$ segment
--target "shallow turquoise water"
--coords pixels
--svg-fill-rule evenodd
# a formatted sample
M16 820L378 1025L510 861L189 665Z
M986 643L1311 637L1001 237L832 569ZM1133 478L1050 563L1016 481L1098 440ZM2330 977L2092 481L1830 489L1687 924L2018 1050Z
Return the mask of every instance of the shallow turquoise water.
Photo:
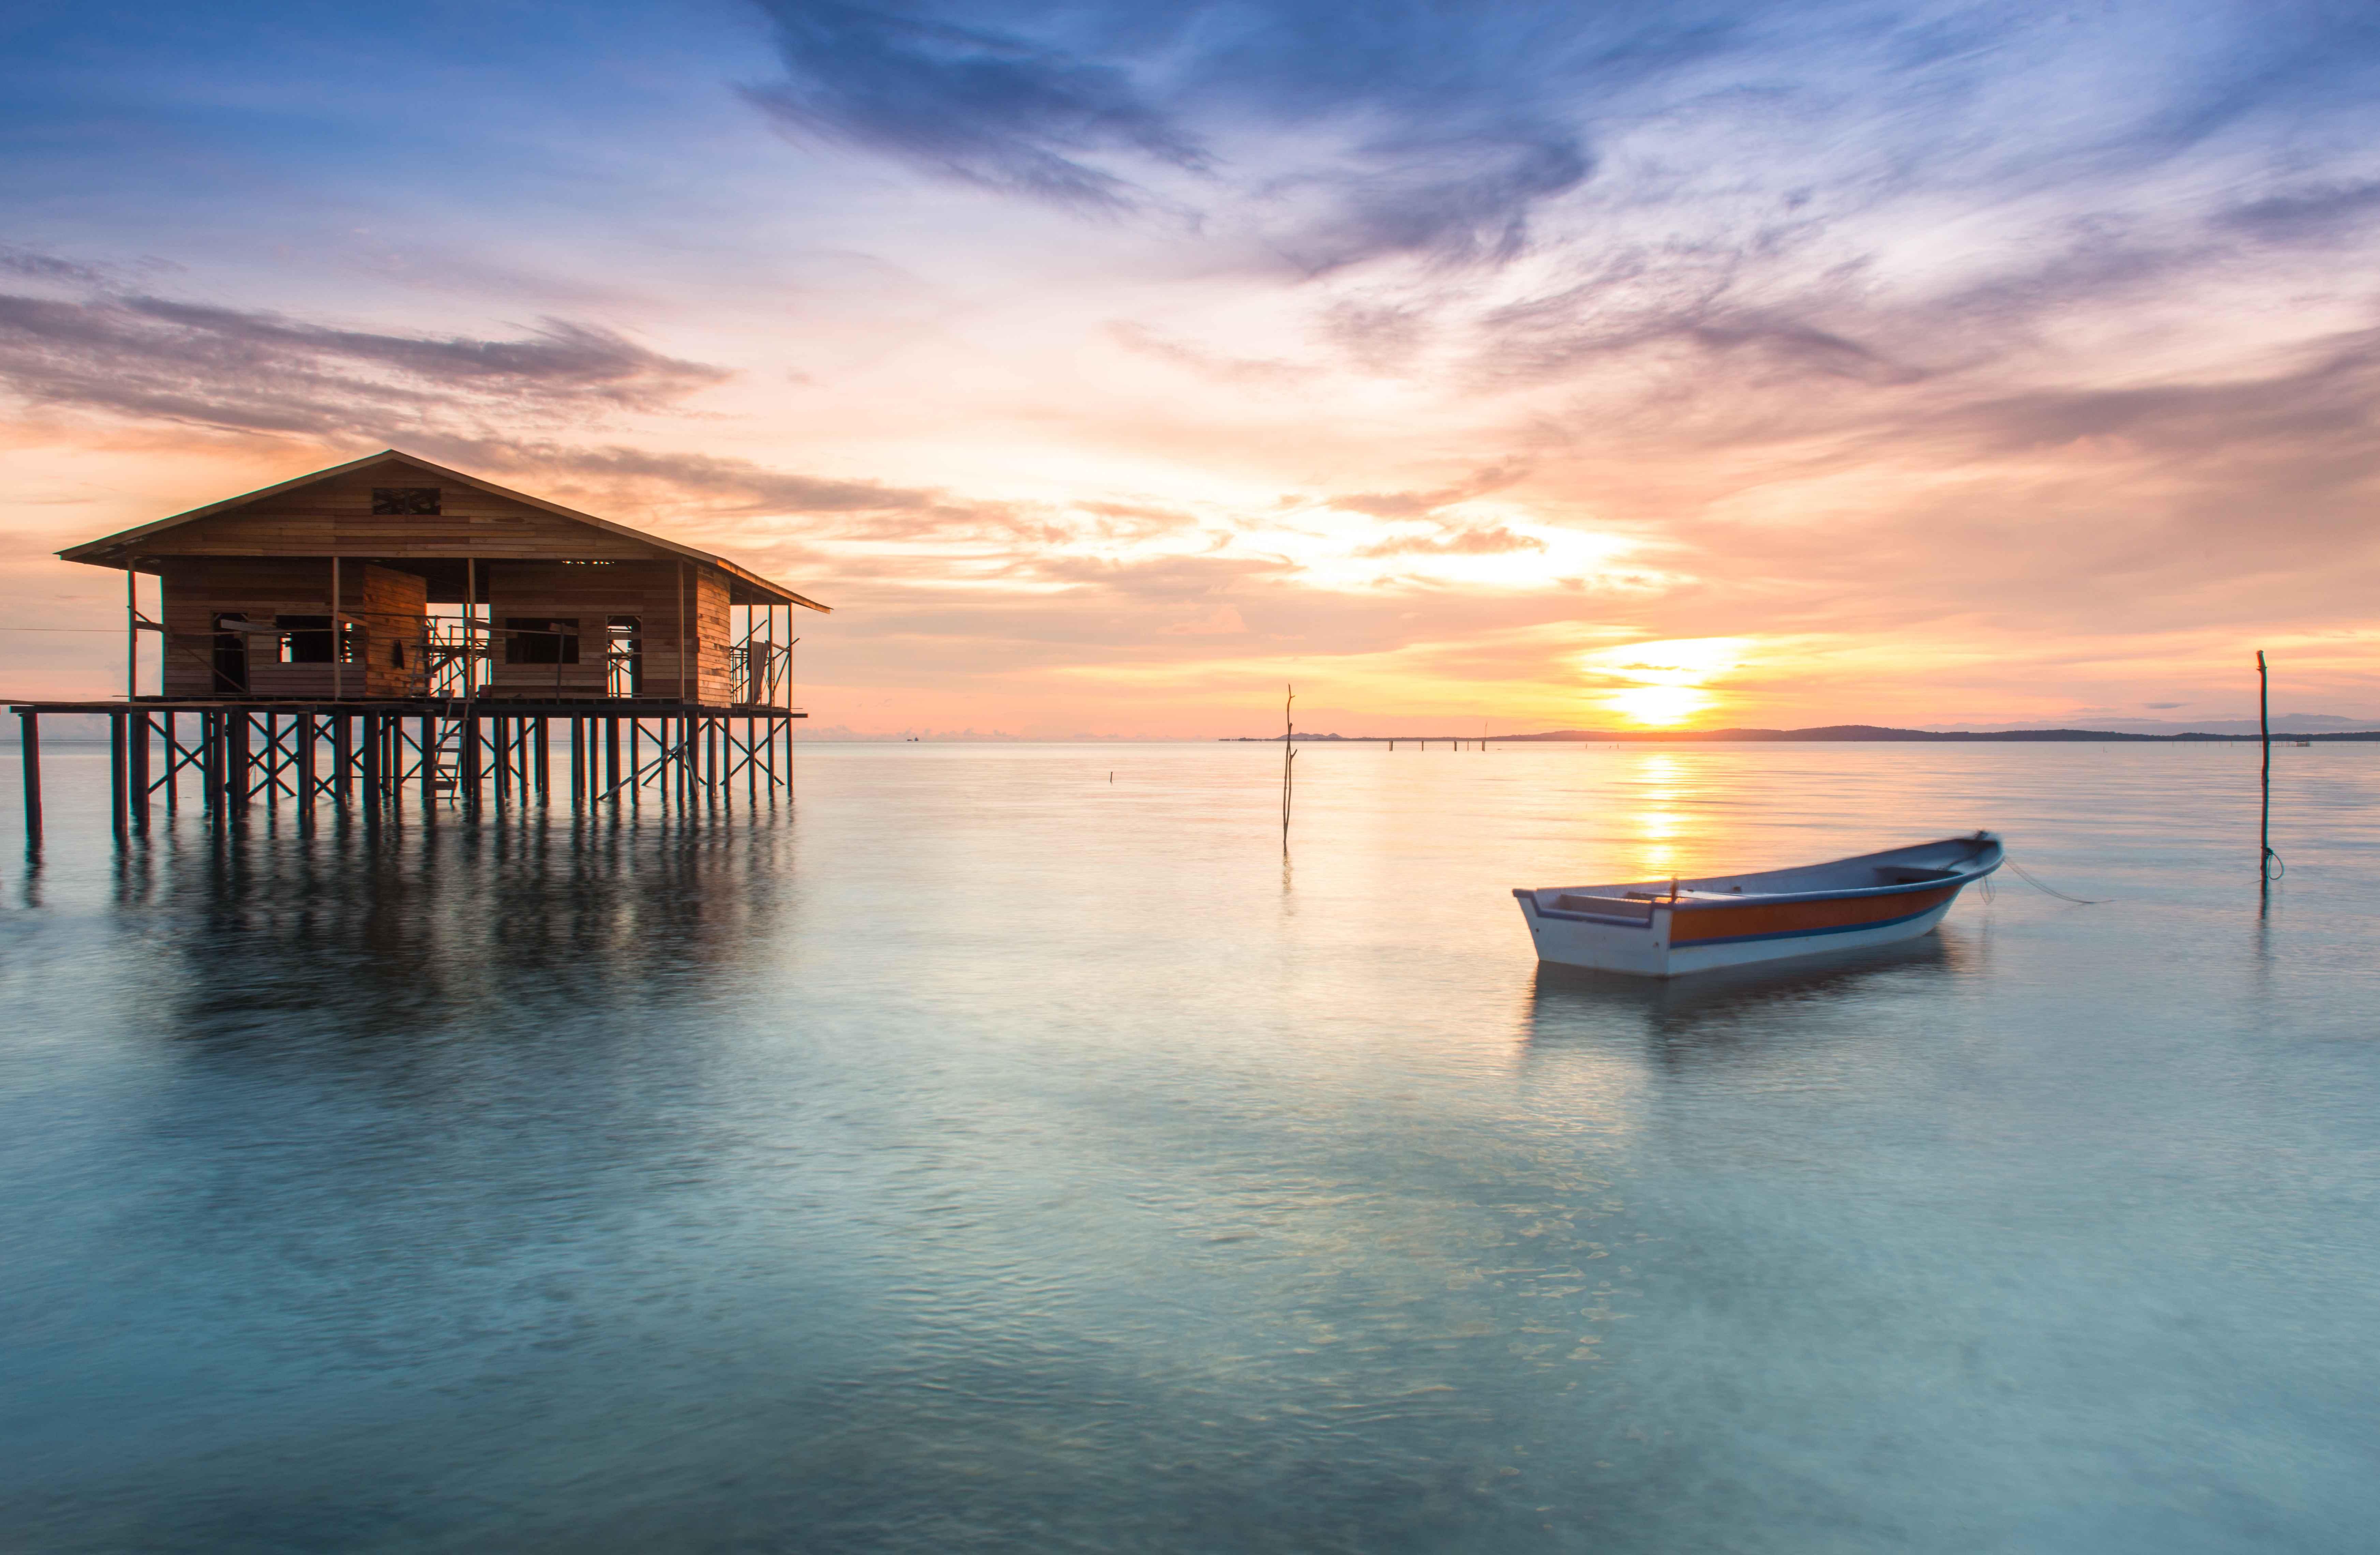
M575 827L568 817L301 834L286 814L222 848L191 825L119 860L95 818L99 756L51 751L51 848L36 878L0 836L0 1545L32 1549L2113 1551L2363 1550L2380 1519L2380 1248L2379 747L2277 750L2277 840L2290 873L2259 904L2252 751L2240 747L1308 748L1289 864L1277 844L1277 747L804 747L797 805L765 815ZM1799 862L1986 825L2080 907L2002 881L1918 946L1801 970L1658 989L1537 970L1508 888Z

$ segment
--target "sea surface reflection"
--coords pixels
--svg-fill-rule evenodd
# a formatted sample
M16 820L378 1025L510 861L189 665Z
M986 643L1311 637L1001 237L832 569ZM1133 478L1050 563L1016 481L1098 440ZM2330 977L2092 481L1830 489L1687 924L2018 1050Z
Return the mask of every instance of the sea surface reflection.
M2252 759L2227 747L1314 748L1304 754L1292 856L1278 848L1277 759L1257 747L808 747L794 805L750 814L366 827L277 815L223 843L184 821L121 855L98 822L95 753L54 751L49 853L0 877L0 1523L12 1547L44 1549L2356 1550L2380 1518L2372 1291L2380 1274L2380 1058L2373 1025L2380 750L2289 750L2276 806L2290 874L2268 899L2255 888ZM2004 881L1911 946L1658 985L1536 966L1508 888L1797 862L1986 825L2022 861L2102 905L2078 907Z

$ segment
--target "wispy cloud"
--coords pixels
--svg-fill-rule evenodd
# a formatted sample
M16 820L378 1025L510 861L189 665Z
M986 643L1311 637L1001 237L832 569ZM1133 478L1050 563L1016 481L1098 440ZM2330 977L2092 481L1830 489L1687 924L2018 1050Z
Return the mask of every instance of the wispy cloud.
M1541 103L1549 72L1591 76L1632 58L1641 67L1694 54L1716 23L1516 5L1345 6L1323 0L1062 6L1036 0L880 5L755 0L771 20L784 77L747 90L750 100L792 132L889 154L922 170L995 189L1102 213L1151 211L1195 221L1221 207L1270 208L1281 254L1312 273L1389 253L1451 261L1509 259L1525 249L1531 208L1588 178L1595 160L1574 118ZM1279 138L1261 154L1245 149L1252 132Z
M1370 559L1410 556L1493 555L1548 549L1544 540L1519 534L1503 526L1457 528L1443 535L1398 537L1356 550L1356 556Z
M968 24L934 11L799 0L761 0L788 74L783 81L748 88L749 99L791 130L861 145L961 180L1078 207L1110 209L1135 202L1131 183L1090 160L1100 152L1124 152L1194 172L1207 165L1207 152L1144 93L1130 70L1023 31Z
M538 420L596 410L653 411L730 377L726 369L666 357L600 325L549 317L514 338L443 337L339 327L268 311L249 310L100 290L77 296L0 294L0 384L27 403L237 431L370 438L492 419ZM16 273L42 279L85 282L104 278L96 268L20 254Z

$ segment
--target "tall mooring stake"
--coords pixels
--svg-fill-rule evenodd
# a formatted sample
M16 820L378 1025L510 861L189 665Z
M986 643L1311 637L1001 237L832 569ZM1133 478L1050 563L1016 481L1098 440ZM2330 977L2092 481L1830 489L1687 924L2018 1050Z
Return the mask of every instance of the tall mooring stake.
M2262 748L2260 835L2260 890L2267 893L2280 859L2269 844L2271 757L2271 736L2269 723L2268 669L2265 653L2260 650L2256 655L2259 681L2260 741Z
M1293 685L1285 686L1284 717L1284 759L1281 804L1281 832L1283 852L1288 852L1290 824L1293 792L1293 765L1295 755L1291 711L1294 699Z

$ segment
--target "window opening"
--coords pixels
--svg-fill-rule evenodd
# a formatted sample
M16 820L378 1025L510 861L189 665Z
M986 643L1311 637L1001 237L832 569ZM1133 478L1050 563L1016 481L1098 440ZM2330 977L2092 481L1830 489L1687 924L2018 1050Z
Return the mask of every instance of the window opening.
M331 663L334 656L333 617L322 614L277 614L273 624L285 633L279 639L278 662L285 663Z
M613 615L607 620L607 696L635 698L644 695L644 663L641 643L641 621L638 615Z
M246 634L239 631L220 629L227 622L247 623L245 613L220 613L216 618L218 629L213 638L212 656L213 689L217 693L245 694L248 689L248 656Z
M442 513L441 488L400 487L374 487L372 491L372 515L377 516L438 516Z
M506 617L504 624L505 641L504 662L508 664L575 664L579 662L577 621L543 618Z

